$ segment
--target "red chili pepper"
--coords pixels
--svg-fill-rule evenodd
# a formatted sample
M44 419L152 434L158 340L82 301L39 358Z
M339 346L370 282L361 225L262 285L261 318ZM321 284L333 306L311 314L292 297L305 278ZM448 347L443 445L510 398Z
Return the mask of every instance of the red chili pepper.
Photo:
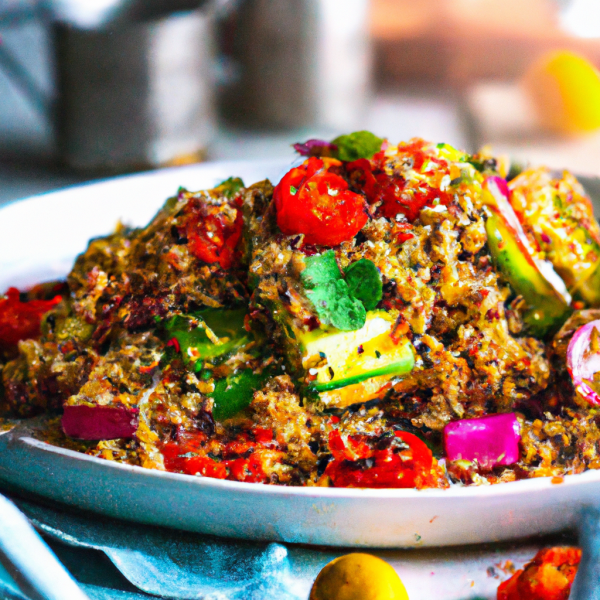
M218 262L223 269L231 269L236 257L236 248L242 234L243 226L243 217L241 208L231 203L223 205L212 205L192 197L186 206L185 230L191 252L199 259L210 264Z
M180 351L180 345L178 340L174 337L169 340L166 345L167 347L172 346L178 354Z
M342 163L336 159L311 157L298 167L291 169L274 189L274 200L277 213L277 223L281 231L286 235L305 234L304 243L331 247L353 238L367 222L368 218L367 204L363 196L349 190L349 185L345 179L335 172L335 169L341 167Z
M147 374L152 372L159 364L159 360L154 360L151 364L147 365L143 365L139 367L139 371L143 374Z
M43 315L54 307L61 301L61 297L57 296L51 300L32 300L28 302L21 302L19 289L9 288L4 299L0 299L0 348L8 348L16 345L21 340L38 338L41 334L40 327Z

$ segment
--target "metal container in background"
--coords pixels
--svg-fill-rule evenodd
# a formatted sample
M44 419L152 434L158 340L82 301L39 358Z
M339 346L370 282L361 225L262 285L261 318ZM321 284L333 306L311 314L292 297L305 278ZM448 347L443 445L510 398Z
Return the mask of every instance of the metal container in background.
M237 7L230 18L227 51L237 76L225 89L220 100L224 119L243 126L278 128L316 127L342 131L359 127L369 100L371 89L371 49L369 33L369 0L238 0Z
M159 16L153 14L140 16L131 12L97 28L85 29L76 24L60 23L55 26L56 56L58 79L57 132L61 159L69 166L78 170L116 172L196 161L203 156L214 134L215 124L213 69L214 54L213 21L210 10L198 9Z

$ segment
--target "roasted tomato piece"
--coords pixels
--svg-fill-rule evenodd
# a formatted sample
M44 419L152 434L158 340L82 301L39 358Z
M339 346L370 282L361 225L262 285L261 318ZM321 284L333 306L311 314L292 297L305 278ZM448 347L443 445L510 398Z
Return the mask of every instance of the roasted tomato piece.
M368 206L364 197L349 190L349 186L346 180L333 170L337 167L341 167L342 163L336 159L311 157L298 167L291 169L274 189L274 198L277 215L277 223L281 231L286 235L305 234L305 243L331 247L353 238L368 221Z
M406 185L406 181L398 175L388 175L383 169L383 153L379 153L371 160L361 159L347 164L346 167L352 184L364 193L371 204L380 203L377 213L389 219L393 219L399 214L404 215L409 222L416 220L424 206L433 206L437 203L447 205L451 202L451 197L447 193L431 187L424 182L420 183L418 187Z
M540 550L531 562L525 565L524 569L518 571L509 579L501 584L498 589L497 600L567 600L581 559L581 550L573 547L555 547Z
M61 301L61 297L57 296L50 300L33 300L26 302L20 301L20 291L15 288L9 288L4 298L0 298L0 349L16 346L19 341L27 339L40 337L40 326L43 315L54 307Z
M243 217L241 208L234 202L211 204L203 200L192 198L186 207L185 233L191 252L199 259L207 263L219 263L223 269L230 269L236 260L236 248L242 235L243 225Z
M265 482L265 475L260 457L255 452L247 458L242 458L226 461L226 464L229 470L229 479L254 483L261 483Z
M252 441L249 433L241 433L234 439L221 445L221 451L218 457L210 454L211 447L207 435L201 432L193 433L186 432L180 435L178 440L169 442L163 445L161 449L166 470L169 471L220 479L225 479L257 483L265 483L267 479L264 468L264 456L257 449L257 444L274 446L272 430L256 427L253 432L256 441ZM271 459L275 456L272 452Z
M435 476L432 471L434 464L432 453L423 441L414 435L407 432L395 431L395 437L389 447L384 449L372 449L358 436L349 436L346 444L337 430L333 430L329 437L329 446L334 458L324 471L335 487L388 488L435 487Z

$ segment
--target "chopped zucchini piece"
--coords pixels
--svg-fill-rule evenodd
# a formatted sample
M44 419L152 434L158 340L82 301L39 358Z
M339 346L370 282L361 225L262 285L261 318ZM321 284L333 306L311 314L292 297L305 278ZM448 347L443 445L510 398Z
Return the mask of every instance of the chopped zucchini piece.
M515 230L509 225L500 212L492 207L486 223L488 237L488 243L494 263L506 278L515 292L523 297L529 307L522 318L533 335L543 338L560 328L571 313L570 298L563 283L547 261L536 260Z
M387 375L391 377L410 374L415 362L412 344L406 339L394 340L391 334L395 323L395 317L384 311L371 311L367 313L365 325L357 331L341 331L331 327L322 327L300 337L303 353L302 365L312 379L311 385L317 392L325 392L362 382L371 378Z
M531 245L516 214L509 201L509 192L504 179L494 176L486 179L482 191L487 215L486 228L490 253L494 264L510 284L516 294L522 296L529 308L523 315L524 322L534 336L544 338L559 329L572 312L570 305L572 299L564 282L554 269L552 263L539 256Z

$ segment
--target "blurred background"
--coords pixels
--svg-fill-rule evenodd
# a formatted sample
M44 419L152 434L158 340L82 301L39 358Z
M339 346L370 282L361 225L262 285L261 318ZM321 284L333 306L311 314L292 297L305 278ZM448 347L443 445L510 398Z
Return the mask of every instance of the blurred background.
M96 177L208 160L294 157L291 144L313 137L326 138L364 128L395 142L419 136L474 151L485 144L516 159L593 176L600 174L600 35L600 1L591 0L0 0L0 202Z

